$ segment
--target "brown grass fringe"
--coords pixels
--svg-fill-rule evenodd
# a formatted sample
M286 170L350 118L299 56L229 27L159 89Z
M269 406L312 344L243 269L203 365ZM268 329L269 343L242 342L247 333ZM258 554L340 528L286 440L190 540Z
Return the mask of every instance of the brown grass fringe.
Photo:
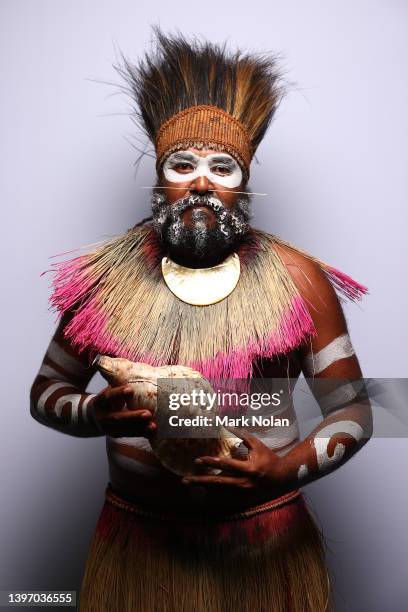
M90 549L80 595L79 612L312 612L328 612L332 610L328 576L324 556L324 540L299 491L280 498L277 504L268 503L228 517L193 517L161 516L121 499L108 488L106 498Z

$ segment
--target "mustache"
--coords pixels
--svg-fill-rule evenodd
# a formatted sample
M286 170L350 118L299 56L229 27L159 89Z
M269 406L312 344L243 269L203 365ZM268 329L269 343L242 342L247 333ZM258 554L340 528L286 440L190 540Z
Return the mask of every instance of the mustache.
M198 195L194 194L180 199L180 205L184 205L188 207L193 206L199 207L200 206L206 206L213 209L216 212L220 212L225 209L225 208L221 201L217 197L208 195Z
M179 217L183 212L189 208L196 208L204 206L213 210L221 220L227 215L227 209L217 197L207 194L202 195L196 194L191 194L178 199L168 207L168 214L173 218ZM156 203L156 207L159 208L164 204L160 197ZM153 212L155 212L155 204L153 204Z

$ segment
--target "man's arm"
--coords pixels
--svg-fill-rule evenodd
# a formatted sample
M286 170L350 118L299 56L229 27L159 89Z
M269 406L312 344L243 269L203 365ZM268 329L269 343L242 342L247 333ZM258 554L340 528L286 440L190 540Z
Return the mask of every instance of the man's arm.
M315 326L316 334L299 351L303 371L319 403L325 418L306 438L284 455L279 455L267 447L257 437L242 431L236 432L243 440L249 451L246 460L200 457L197 462L226 470L222 475L187 476L182 482L219 486L227 486L251 489L270 490L275 494L283 494L328 474L350 459L370 438L372 431L372 418L370 403L359 390L362 385L362 372L350 341L345 318L338 298L330 282L317 264L287 247L279 247L279 254L284 262L307 305ZM327 382L330 389L323 392L318 386Z
M285 482L302 485L317 479L340 467L362 448L372 435L372 418L370 402L365 394L364 383L360 366L349 336L346 322L340 302L331 284L321 270L315 263L292 251L281 247L281 255L303 297L307 302L317 333L299 351L303 372L313 393L321 408L324 419L307 437L284 456L282 466Z
M87 353L77 354L63 335L63 329L70 319L69 315L63 316L44 356L40 369L32 385L30 393L30 407L31 415L40 423L67 434L80 437L91 437L104 435L95 419L92 407L92 401L96 394L86 393L86 387L96 371L93 367L89 365Z

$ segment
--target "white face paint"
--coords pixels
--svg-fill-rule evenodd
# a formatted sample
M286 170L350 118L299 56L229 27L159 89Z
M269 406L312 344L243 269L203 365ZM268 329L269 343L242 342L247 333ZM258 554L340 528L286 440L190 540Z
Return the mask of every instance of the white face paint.
M172 153L166 160L163 166L163 172L167 181L174 183L182 183L191 181L199 177L206 176L210 182L232 189L239 186L242 181L242 171L236 160L230 155L226 153L215 153L202 157L190 151L186 150Z

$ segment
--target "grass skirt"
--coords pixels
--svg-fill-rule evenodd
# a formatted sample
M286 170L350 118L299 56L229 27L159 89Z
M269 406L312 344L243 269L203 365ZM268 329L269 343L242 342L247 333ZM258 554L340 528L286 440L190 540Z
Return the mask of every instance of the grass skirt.
M327 612L331 610L328 575L325 563L324 542L299 490L269 502L233 514L197 516L156 512L145 507L122 499L108 486L104 503L90 549L80 594L79 612L314 612Z

